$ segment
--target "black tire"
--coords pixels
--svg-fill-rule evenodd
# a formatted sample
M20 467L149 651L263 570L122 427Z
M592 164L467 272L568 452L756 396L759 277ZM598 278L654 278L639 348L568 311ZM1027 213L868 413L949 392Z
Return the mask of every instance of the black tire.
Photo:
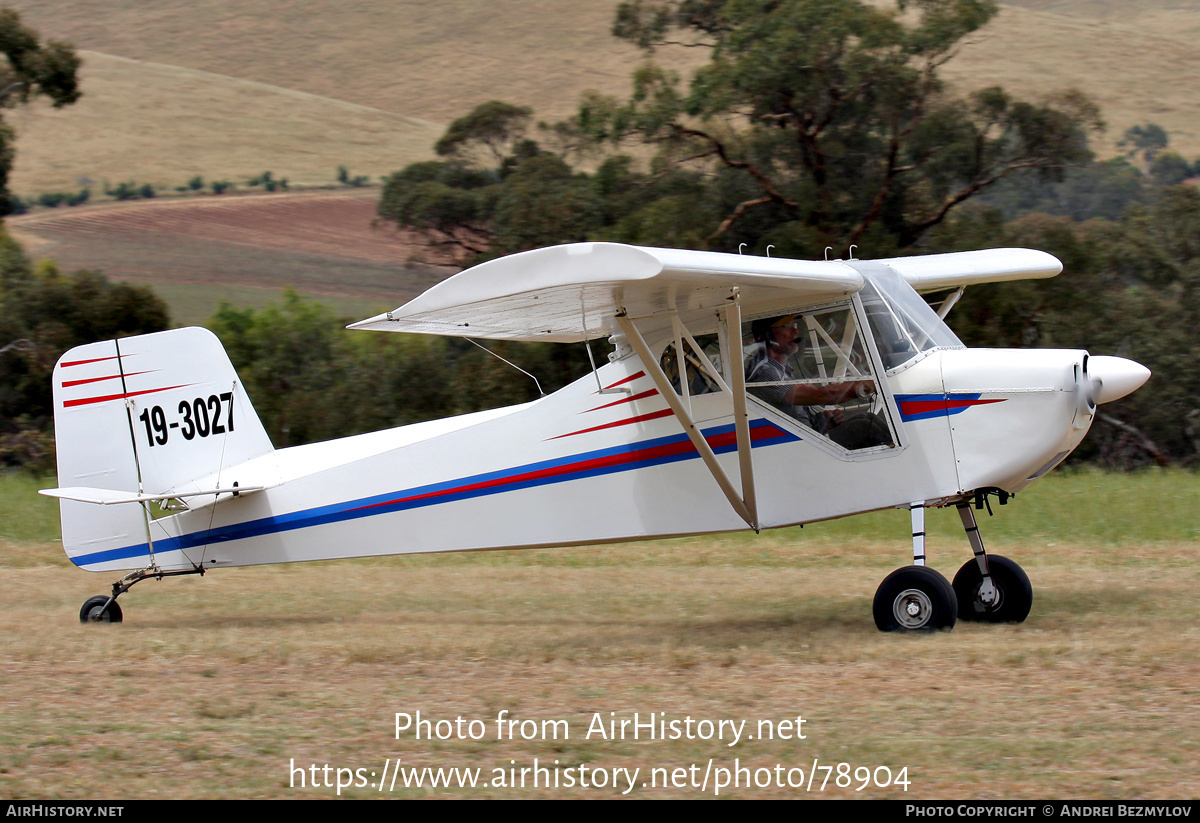
M895 570L880 584L874 599L873 612L876 625L881 631L928 632L953 628L959 610L954 590L944 576L930 568L922 566L908 566Z
M109 601L109 596L96 596L87 600L83 605L80 611L80 622L84 624L93 623L121 623L123 619L122 611L119 605L115 600L105 608L105 604Z
M1031 583L1025 572L1017 563L1003 556L988 554L989 570L998 595L996 602L990 606L983 603L978 596L983 577L974 558L960 568L953 580L953 587L958 600L958 617L965 621L997 623L1019 623L1024 621L1031 610L1033 595Z

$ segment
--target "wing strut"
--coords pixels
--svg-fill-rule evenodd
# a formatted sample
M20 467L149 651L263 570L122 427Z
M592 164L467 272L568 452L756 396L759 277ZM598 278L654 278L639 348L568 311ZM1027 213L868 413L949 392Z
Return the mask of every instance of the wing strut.
M639 331L626 314L618 314L615 319L642 362L645 369L679 421L713 477L735 511L755 532L759 531L750 458L750 439L744 392L744 377L740 373L740 368L731 368L734 385L731 390L735 412L735 428L739 457L739 470L743 494L738 493L718 461L715 454L696 425ZM736 318L740 320L740 308L735 300L733 304ZM741 393L736 389L740 385L743 389ZM740 321L736 327L740 331ZM681 365L681 382L683 370Z
M740 356L736 360L727 355L725 361L729 366L732 384L730 391L732 398L743 500L754 522L749 524L758 532L758 523L756 497L752 461L752 452L746 401L745 375ZM721 319L726 323L726 341L731 353L741 351L741 316L740 297L735 287L734 299L722 313Z

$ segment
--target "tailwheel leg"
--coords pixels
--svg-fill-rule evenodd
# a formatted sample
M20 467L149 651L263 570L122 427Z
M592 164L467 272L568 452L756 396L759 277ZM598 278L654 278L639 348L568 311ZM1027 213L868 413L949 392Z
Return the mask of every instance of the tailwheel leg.
M881 631L930 632L954 627L958 611L958 605L955 590L942 574L925 565L924 501L910 505L913 528L913 565L894 570L880 585L875 595L873 606L873 614L876 625Z
M197 574L202 576L206 573L204 567L197 565L190 569L164 571L155 566L133 572L113 583L111 595L102 595L89 598L82 606L80 612L80 622L84 624L93 623L122 623L123 613L117 601L118 597L143 580L152 578L160 580L166 577Z
M1032 607L1032 586L1024 570L1015 562L1003 556L987 554L969 500L956 504L959 514L973 550L974 558L962 566L955 576L952 584L958 601L958 617L963 620L994 623L1009 622L1019 623L1026 619Z

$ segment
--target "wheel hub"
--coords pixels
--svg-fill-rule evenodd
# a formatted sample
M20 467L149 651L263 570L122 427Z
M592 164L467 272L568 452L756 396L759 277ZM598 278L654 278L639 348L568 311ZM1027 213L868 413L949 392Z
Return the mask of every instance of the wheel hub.
M998 610L1003 604L1003 592L999 587L993 586L990 593L990 597L988 597L989 592L985 591L983 585L976 591L976 595L973 601L973 608L977 614L984 614L989 612Z
M918 629L924 627L929 621L933 612L933 604L928 594L918 589L905 589L895 599L893 605L893 614L898 623L906 629Z

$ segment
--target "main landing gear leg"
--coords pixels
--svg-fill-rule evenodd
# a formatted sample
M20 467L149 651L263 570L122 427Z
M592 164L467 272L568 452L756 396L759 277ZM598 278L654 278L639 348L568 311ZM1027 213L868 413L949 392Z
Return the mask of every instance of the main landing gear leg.
M882 631L933 631L953 628L959 610L954 587L941 574L925 565L924 501L917 501L910 506L913 528L913 565L894 570L879 586L874 599L873 614L876 625Z
M1032 606L1032 587L1027 575L1017 563L1003 556L987 554L969 500L956 505L975 557L962 566L955 576L952 584L957 598L959 619L992 623L1025 621Z
M205 572L204 566L195 566L191 569L163 571L155 566L130 573L112 584L112 594L107 596L103 595L90 598L84 603L80 611L80 622L85 624L90 623L121 623L123 619L122 611L117 601L118 597L143 580L152 578L160 580L166 577L197 574L203 576Z

